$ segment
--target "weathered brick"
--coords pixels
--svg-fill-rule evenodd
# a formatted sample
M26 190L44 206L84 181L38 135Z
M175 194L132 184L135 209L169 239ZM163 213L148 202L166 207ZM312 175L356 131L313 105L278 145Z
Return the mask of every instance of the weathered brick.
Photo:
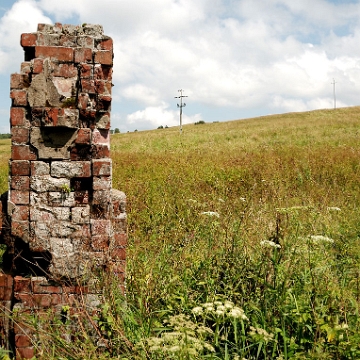
M31 282L31 278L27 278L20 276L15 276L14 279L14 292L19 293L30 293L31 291L31 285L30 287Z
M78 131L77 136L75 142L77 144L86 144L90 145L91 141L91 129L87 128L80 128Z
M33 151L30 147L29 145L12 145L12 149L11 158L13 160L36 160L37 158L36 154Z
M43 47L54 46L59 46L60 44L60 36L61 35L57 34L39 33L37 39L36 45L39 46Z
M53 72L53 76L68 78L72 78L77 76L78 75L78 71L76 67L72 64L62 63L64 64L59 64L55 66L54 67Z
M91 231L92 235L98 235L109 234L110 232L110 220L91 220Z
M15 346L18 348L22 348L31 347L32 345L32 341L29 335L22 334L19 334L15 335Z
M94 80L82 79L81 82L81 86L82 92L92 94L96 94L95 83L95 81Z
M26 61L21 63L21 74L23 74L27 76L28 78L28 76L31 71L31 63L30 61Z
M43 64L44 60L40 58L35 58L31 60L31 66L33 74L38 74L42 72L43 70Z
M78 46L82 47L83 48L88 48L92 49L94 46L94 38L92 36L88 36L87 35L83 36L78 36L77 40Z
M10 110L10 118L11 126L28 126L28 122L26 119L26 115L25 108L19 107L12 107Z
M27 104L27 94L26 90L12 90L10 93L10 97L12 100L12 105L15 106L26 106Z
M86 93L80 93L78 97L78 103L77 105L79 109L81 109L85 110L89 105L89 103L90 99L88 94Z
M110 190L112 185L112 180L111 176L94 176L93 179L93 190Z
M126 249L123 247L113 247L110 252L110 256L112 259L121 260L126 260Z
M105 50L101 50L95 52L94 62L97 63L107 65L112 65L113 63L113 55L112 51Z
M112 98L110 95L99 95L98 98L96 109L99 111L110 111Z
M59 40L59 45L62 46L69 47L73 47L77 46L77 37L72 35L67 35L67 34L65 35L60 35Z
M90 64L84 63L79 64L80 72L81 79L92 79L93 75L93 66Z
M71 218L74 223L79 224L85 224L90 222L90 206L83 206L81 207L75 207L71 209Z
M64 62L72 62L74 57L74 50L71 48L66 47L50 46L36 46L35 49L35 57L38 58L49 58L52 60Z
M30 175L30 161L24 160L19 160L15 161L11 161L10 165L11 169L11 175L13 176L20 175L24 176L25 175Z
M113 245L116 247L126 247L128 242L128 238L126 233L125 232L123 233L114 233L112 237L113 237Z
M51 164L51 176L59 178L64 178L85 177L91 177L91 161L53 161Z
M93 176L111 176L112 172L112 160L110 159L93 159L92 162L92 172Z
M81 63L92 62L93 58L93 53L91 48L76 48L74 52L74 57L75 63Z
M110 121L110 113L108 112L101 112L99 111L96 118L96 128L101 129L110 129L111 124Z
M21 238L23 241L28 242L29 240L29 222L27 221L15 221L15 220L11 222L11 234L14 236Z
M109 146L110 144L110 131L106 129L94 129L92 133L92 144L96 145L101 144Z
M50 166L48 163L41 161L32 161L31 164L31 175L33 176L46 175L50 175Z
M111 81L103 80L95 80L95 86L96 92L98 95L107 96L111 95L112 89L112 85Z
M106 145L92 145L91 148L91 154L94 159L108 158L110 155L110 150L108 146Z
M12 127L11 130L11 137L12 143L20 144L24 144L28 143L29 139L29 128L27 127Z
M111 81L112 77L112 67L110 66L98 64L97 63L94 67L94 79L97 80L106 80Z
M29 190L29 177L27 176L12 176L10 185L12 190Z
M14 204L21 205L28 205L30 202L30 197L29 191L16 190L12 190L10 193L10 199Z
M110 38L104 38L100 41L99 46L101 50L105 50L112 51L113 49L113 40Z
M104 251L108 248L109 244L109 236L104 233L105 234L96 235L92 235L91 240L91 246L94 251Z
M10 83L10 89L21 89L28 88L29 86L29 78L27 74L20 74L14 73L16 74L11 74Z
M37 34L31 33L24 33L22 34L21 35L21 46L24 47L32 47L36 45L37 38Z

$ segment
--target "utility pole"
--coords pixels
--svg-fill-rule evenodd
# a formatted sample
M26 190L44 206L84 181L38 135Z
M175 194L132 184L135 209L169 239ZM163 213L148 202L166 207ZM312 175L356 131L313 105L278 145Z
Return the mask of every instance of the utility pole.
M331 83L333 86L333 91L334 105L334 109L336 109L336 99L335 86L336 82L334 78L333 77L333 82Z
M182 108L186 106L186 103L183 103L182 100L183 97L189 97L182 94L184 90L181 89L177 91L180 92L180 96L174 98L180 98L180 104L181 105L177 104L177 107L180 108L180 135L182 132Z

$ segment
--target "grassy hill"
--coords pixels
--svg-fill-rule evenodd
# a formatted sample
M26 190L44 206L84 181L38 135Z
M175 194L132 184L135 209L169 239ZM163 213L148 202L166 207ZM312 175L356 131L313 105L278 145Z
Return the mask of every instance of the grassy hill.
M196 125L185 125L181 136L178 128L172 128L112 135L113 186L127 193L129 239L126 301L108 285L99 327L108 345L107 354L96 354L97 344L85 336L82 342L60 343L61 331L49 328L42 341L48 344L44 359L71 353L71 358L190 359L360 359L359 307L360 295L360 211L360 107L268 116L246 120ZM10 146L0 141L1 162L0 176L6 176L6 151L2 153L2 146Z

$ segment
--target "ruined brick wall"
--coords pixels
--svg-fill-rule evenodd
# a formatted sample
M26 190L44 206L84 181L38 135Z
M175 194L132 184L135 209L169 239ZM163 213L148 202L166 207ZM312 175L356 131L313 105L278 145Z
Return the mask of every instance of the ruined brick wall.
M11 312L14 307L19 311L61 306L69 295L78 296L75 286L64 289L65 278L67 285L87 281L96 269L110 269L119 279L120 284L124 285L126 233L125 194L112 188L112 163L110 157L110 122L113 52L112 39L104 35L101 25L76 26L59 24L51 25L39 24L37 33L22 34L20 42L26 56L19 73L11 75L10 94L12 101L10 116L12 143L9 176L9 192L2 196L2 218L1 241L7 245L3 266L4 273L0 278L0 299L4 308ZM12 334L17 338L24 334L15 334L4 317L0 317L0 334L4 339ZM43 287L33 286L32 277L42 282ZM32 347L25 341L26 346L17 346L17 350ZM21 356L28 357L24 354L32 350L24 350Z

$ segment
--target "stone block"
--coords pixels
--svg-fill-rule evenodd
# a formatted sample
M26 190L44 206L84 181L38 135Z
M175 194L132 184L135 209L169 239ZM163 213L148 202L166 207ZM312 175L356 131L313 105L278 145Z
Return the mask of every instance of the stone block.
M31 192L30 197L30 203L32 206L43 205L51 206L66 207L72 207L77 205L75 199L74 192L67 192L59 190L60 191L52 191L37 193Z
M55 34L39 33L38 36L36 45L38 46L45 47L51 47L49 46L55 47L60 45L60 36L59 34Z
M85 224L90 223L90 206L88 205L89 206L77 207L73 207L71 210L71 221L77 224Z
M11 127L11 139L13 144L21 144L26 145L27 142L28 144L29 138L29 128L27 127Z
M38 207L32 206L31 205L30 212L30 220L33 221L40 221L45 222L61 220L62 221L70 221L70 209L67 207L52 207L44 205L39 205Z
M41 161L32 161L31 164L31 175L33 176L50 175L50 166L48 163Z
M68 194L68 189L70 189L70 180L66 178L56 178L49 176L45 175L43 176L32 176L30 179L30 189L37 192L52 192L57 191L63 194L64 199Z
M10 118L11 126L28 126L29 124L26 118L25 108L19 107L12 107L10 110Z
M90 36L85 36L81 34L81 35L78 36L77 41L78 46L84 48L88 48L93 49L94 47L94 38Z
M59 44L60 46L69 47L73 47L77 46L77 37L73 35L69 35L65 34L64 35L60 35L59 40Z
M24 160L14 160L10 162L11 174L13 176L23 176L30 175L30 161Z
M112 51L104 50L100 50L95 52L94 62L99 64L108 65L112 65L113 63L113 55Z
M84 177L91 177L91 161L53 161L51 164L51 176L58 178L63 178Z
M93 190L106 190L110 191L112 186L112 180L111 176L98 176L100 177L94 176L93 179Z
M74 51L73 49L68 47L50 46L35 46L35 57L38 58L49 58L54 61L67 62L72 62L74 58Z
M24 47L31 47L36 46L37 36L37 34L31 33L24 33L22 34L21 35L21 46Z
M112 174L112 160L110 159L93 159L92 162L92 175L95 176L111 176Z
M16 190L29 191L30 189L30 181L29 176L12 176L11 178L10 185L12 190Z

